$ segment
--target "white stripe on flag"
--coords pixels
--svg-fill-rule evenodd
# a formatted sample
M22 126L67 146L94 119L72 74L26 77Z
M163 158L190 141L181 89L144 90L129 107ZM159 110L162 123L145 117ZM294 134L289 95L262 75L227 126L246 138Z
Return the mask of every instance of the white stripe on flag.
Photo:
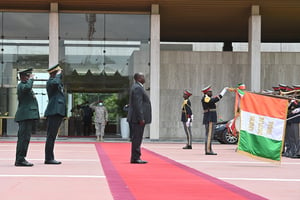
M241 124L241 130L247 131L247 132L251 134L258 135L271 139L281 141L282 139L284 128L285 121L281 119L260 115L253 113L247 112L242 110L241 113L242 117Z

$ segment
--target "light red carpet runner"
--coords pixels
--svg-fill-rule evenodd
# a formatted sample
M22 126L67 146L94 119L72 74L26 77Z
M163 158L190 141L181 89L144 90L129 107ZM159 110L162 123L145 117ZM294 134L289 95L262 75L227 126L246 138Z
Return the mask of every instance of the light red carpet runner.
M120 200L161 200L199 200L203 199L208 200L221 200L262 199L266 199L257 195L215 178L188 167L163 156L146 149L142 149L142 157L147 158L148 164L129 164L131 143L97 143L96 147L104 169L105 174L108 180L110 188L114 198Z

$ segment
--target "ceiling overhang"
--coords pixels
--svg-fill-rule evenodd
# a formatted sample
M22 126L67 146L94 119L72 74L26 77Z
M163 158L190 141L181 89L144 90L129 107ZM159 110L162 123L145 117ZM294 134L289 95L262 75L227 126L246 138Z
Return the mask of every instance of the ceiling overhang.
M66 87L68 93L78 93L76 92L85 93L116 93L123 92L129 88L129 77L127 76L121 76L118 70L115 74L111 75L107 75L104 71L98 75L97 74L93 74L89 71L89 69L87 73L83 75L79 75L75 70L72 74L68 75L64 75L64 81L65 89Z
M126 13L151 13L151 4L158 4L161 22L161 41L184 42L248 42L248 23L252 5L258 5L260 9L261 21L261 42L300 42L300 1L296 0L201 0L120 0L86 0L82 1L74 0L56 0L60 12L93 12ZM0 5L1 10L29 10L34 11L49 10L52 0L1 0Z

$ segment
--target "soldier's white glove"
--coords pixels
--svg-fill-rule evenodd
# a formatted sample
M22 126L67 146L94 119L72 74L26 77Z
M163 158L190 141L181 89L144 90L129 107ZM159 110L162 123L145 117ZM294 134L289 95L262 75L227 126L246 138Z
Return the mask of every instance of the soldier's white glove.
M191 123L191 119L189 118L188 117L186 124L187 127L190 127Z
M227 91L228 87L224 87L220 94L222 97L224 96Z
M192 114L191 116L191 121L195 120L194 119L194 116Z
M295 114L300 112L300 108L297 108L291 111L293 112L291 113Z

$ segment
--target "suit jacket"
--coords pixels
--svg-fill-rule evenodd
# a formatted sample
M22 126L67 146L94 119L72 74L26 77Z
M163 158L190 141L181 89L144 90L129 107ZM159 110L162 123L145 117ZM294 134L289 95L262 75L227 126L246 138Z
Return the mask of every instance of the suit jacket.
M149 98L141 84L135 82L131 88L130 94L129 105L128 113L127 117L127 121L131 123L137 123L141 120L145 120L146 125L147 124L151 123L152 117L151 103Z
M50 77L48 81L47 82L47 86L46 86L48 97L48 103L45 113L46 118L48 116L57 115L66 116L66 102L65 97L63 92L63 88L62 79L61 81L62 76L61 74L57 74L56 76L52 78Z
M15 121L17 122L30 119L39 119L39 114L38 103L34 95L32 88L34 80L32 79L27 80L29 81L20 82L17 87L17 92L19 104L15 115Z

